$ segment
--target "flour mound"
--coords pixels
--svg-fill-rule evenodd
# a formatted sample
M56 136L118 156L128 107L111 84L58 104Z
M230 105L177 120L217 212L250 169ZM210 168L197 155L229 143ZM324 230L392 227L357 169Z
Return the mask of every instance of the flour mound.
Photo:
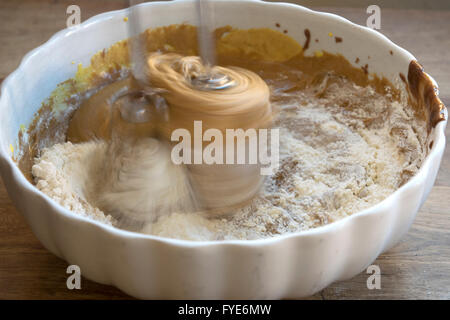
M67 209L72 211L79 215L99 221L109 225L114 225L115 221L111 216L105 215L102 211L91 204L93 200L88 192L91 183L92 173L102 167L104 152L107 145L97 142L90 142L79 144L68 143L56 144L50 148L42 149L40 157L35 159L35 163L32 168L32 172L38 189Z

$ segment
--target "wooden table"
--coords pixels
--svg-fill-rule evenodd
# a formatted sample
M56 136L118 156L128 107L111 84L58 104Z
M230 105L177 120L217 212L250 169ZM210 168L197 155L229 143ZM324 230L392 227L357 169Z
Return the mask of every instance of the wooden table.
M435 186L409 232L396 247L379 257L375 262L381 269L381 290L368 290L366 284L368 274L362 273L350 280L333 284L310 299L450 299L450 149L448 145ZM130 298L113 287L101 285L82 279L82 290L69 291L66 286L66 263L45 250L33 234L22 217L13 206L1 181L0 184L0 299L120 299ZM82 20L101 12L126 7L127 1L121 0L72 1L44 0L0 0L0 80L5 77L16 68L25 53L44 42L56 31L65 27L67 5L75 3L81 7ZM413 53L440 85L441 97L445 104L450 106L450 11L430 11L382 9L381 31L395 42ZM359 24L365 24L367 15L364 8L319 8L324 11L337 13ZM447 130L447 136L450 131L450 125Z

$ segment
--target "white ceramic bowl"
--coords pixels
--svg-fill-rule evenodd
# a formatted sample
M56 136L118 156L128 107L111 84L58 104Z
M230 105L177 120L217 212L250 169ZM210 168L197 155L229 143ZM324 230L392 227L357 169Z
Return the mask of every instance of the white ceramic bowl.
M79 216L63 208L27 181L11 158L9 145L15 143L22 123L29 123L43 101L60 82L74 76L76 69L69 61L80 61L87 65L91 56L99 50L127 37L127 29L123 19L127 14L126 10L97 15L76 28L59 32L46 43L28 54L23 60L19 68L3 82L0 104L0 160L2 176L12 200L28 222L35 234L46 248L69 263L79 265L83 276L94 281L115 286L136 298L296 298L311 295L335 281L351 278L365 269L380 254L394 245L407 231L433 185L445 146L444 129L447 121L440 122L431 132L433 146L418 173L408 182L386 199L375 206L334 223L311 230L262 240L242 241L196 242L168 239L119 230ZM364 57L371 56L369 70L396 82L400 72L408 75L408 64L415 58L379 33L352 23L335 15L315 12L296 5L255 1L219 1L217 5L217 26L228 25L241 28L260 27L274 28L277 22L290 31L289 35L301 43L305 41L304 29L308 28L314 38L319 38L319 43L311 41L309 52L319 49L342 54L351 62L360 57L364 66ZM149 27L185 22L196 24L193 1L170 2L154 2L141 7L149 17ZM344 43L338 44L327 35L330 31L344 38Z

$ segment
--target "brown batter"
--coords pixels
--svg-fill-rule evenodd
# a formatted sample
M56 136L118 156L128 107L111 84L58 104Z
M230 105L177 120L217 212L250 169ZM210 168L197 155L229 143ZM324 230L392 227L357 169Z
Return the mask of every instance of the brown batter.
M269 29L234 30L229 27L216 29L218 63L222 66L235 66L258 73L269 85L283 73L287 78L281 83L291 91L300 91L309 86L317 84L331 71L344 76L361 86L371 85L380 93L393 92L394 98L399 99L399 94L386 79L375 78L370 81L364 70L355 68L343 57L325 53L320 58L303 56L302 47L290 37ZM108 125L110 121L109 111L111 102L117 91L130 89L133 80L125 79L106 87L84 102L75 114L70 124L67 134L68 141L76 142L87 141L93 138L108 138L110 129ZM171 109L172 117L184 121L175 125L168 129L170 133L173 128L191 128L200 111L195 109L200 105L211 105L211 92L190 94L189 85L180 86L184 78L178 71L168 75L170 68L160 69L155 65L160 56L154 56L150 60L151 79L158 82L154 86L167 89L167 93L163 94L170 104L179 106ZM171 26L147 31L143 36L147 38L148 48L151 52L158 50L184 54L197 53L195 28L188 26ZM211 112L217 107L209 108L207 112L210 116L206 122L211 128L237 128L262 127L258 123L267 111L263 108L258 111L262 114L256 114L258 103L241 108L247 109L248 117L227 116L223 110L227 110L231 114L239 111L226 107L219 112ZM220 104L240 104L235 99L250 101L256 101L267 98L267 89L264 97L260 98L260 89L268 86L253 76L247 76L251 73L243 70L217 67L237 78L246 73L248 81L254 82L254 91L249 91L249 86L239 87L243 95L238 98L235 90L226 96L221 94ZM141 134L147 134L153 130L142 126L138 129ZM256 93L255 98L249 99L252 92ZM205 117L205 110L201 110L202 119ZM177 59L169 54L166 59ZM293 69L298 70L297 74L289 72ZM255 122L250 124L250 118ZM239 70L239 74L234 70Z
M213 68L212 72L225 75L234 81L234 86L226 90L206 91L198 90L192 86L191 80L207 71L198 57L183 57L177 54L152 54L148 60L148 74L153 90L157 90L171 108L168 108L167 120L161 119L142 125L130 124L114 114L116 125L123 126L125 131L133 130L137 136L151 136L155 130L154 125L158 125L157 131L169 141L172 130L179 128L185 128L193 132L193 124L195 120L203 120L203 129L215 128L225 132L225 129L242 128L268 128L272 118L272 111L269 99L269 89L266 83L256 74L248 70L236 67L226 68L217 66ZM112 105L119 95L137 89L137 83L129 77L105 87L84 102L75 113L70 123L67 134L68 140L72 142L81 142L96 139L109 139L111 131L110 125Z

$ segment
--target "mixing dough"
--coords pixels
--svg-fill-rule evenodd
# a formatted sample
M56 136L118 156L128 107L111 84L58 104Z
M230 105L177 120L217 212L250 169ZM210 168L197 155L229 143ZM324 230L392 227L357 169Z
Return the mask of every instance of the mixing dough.
M420 164L422 152L419 141L411 126L405 124L415 123L414 117L406 112L400 102L392 100L391 96L378 94L370 87L360 87L338 76L330 74L323 78L319 86L302 92L290 93L288 88L280 88L279 84L283 79L282 75L271 86L281 112L277 124L281 129L280 154L281 166L276 174L268 178L260 196L228 218L210 218L201 214L190 214L176 213L163 217L141 231L166 237L196 240L257 239L290 232L305 230L332 222L369 207L384 199L416 172ZM42 157L56 159L61 149L74 148L72 144L56 145L44 151ZM77 154L65 152L60 162L76 164L80 160ZM101 142L94 145L90 142L78 148L96 148L100 157L104 149ZM38 181L52 179L48 176L36 175ZM69 175L63 183L67 184L72 179ZM397 145L403 145L402 152ZM97 176L90 176L94 181Z
M295 45L289 42L287 53L280 49L275 57L259 41L265 37L252 37L253 41L244 42L245 32L234 33L228 29L216 31L221 40L218 44L219 65L233 65L245 68L257 73L270 88L272 107L279 110L275 125L280 129L280 157L281 165L278 171L267 179L261 192L251 203L236 210L234 215L223 218L215 218L199 213L186 214L175 211L144 227L141 231L165 237L195 240L253 239L264 238L286 233L305 230L333 222L378 203L391 194L417 172L426 153L426 124L422 115L408 105L408 101L385 80L376 78L369 80L364 70L353 68L344 58L324 53L319 57L304 57ZM74 144L69 142L53 145L41 150L41 154L35 161L33 174L38 187L63 205L92 218L111 222L114 226L115 221L96 208L90 194L82 188L83 184L97 180L99 173L91 169L95 161L86 166L85 154L100 160L105 154L105 143L94 139L89 135L80 139L89 142ZM185 41L180 43L185 55L190 32L182 28L179 32ZM150 33L164 37L172 33L169 28ZM168 36L168 45L176 47L178 37ZM55 190L64 190L70 201L55 194ZM235 49L234 42L251 46L243 50ZM102 92L120 82L114 82L97 93ZM79 174L79 168L84 168L85 174ZM277 41L284 42L282 33ZM96 127L95 120L89 127Z
M194 121L201 121L204 130L212 129L220 131L224 136L227 129L253 129L268 128L272 120L272 110L269 98L269 89L265 82L254 72L236 67L205 67L199 57L186 57L176 54L151 53L146 70L148 82L141 88L147 95L148 104L143 107L149 118L145 123L132 123L123 119L123 112L147 99L136 100L130 104L122 104L117 98L126 94L130 94L137 90L137 82L131 79L122 80L103 89L85 102L76 112L70 123L68 131L68 139L75 142L99 139L111 140L110 133L114 129L113 147L105 159L104 176L98 186L107 186L105 190L98 190L98 196L102 199L96 203L102 210L120 218L122 227L138 223L138 220L151 220L165 212L190 212L194 209L211 210L216 216L219 212L229 213L232 208L248 201L259 191L264 178L260 173L258 164L250 165L224 164L227 156L224 150L219 164L204 165L195 161L198 153L203 157L204 144L195 139ZM177 169L173 166L157 167L160 172L157 180L153 176L157 173L150 166L154 157L134 145L134 139L143 139L150 136L156 136L167 144L172 140L174 131L182 129L190 131L190 154L193 159L187 159L187 170ZM196 82L207 74L221 75L233 81L231 87L218 90L205 90L196 86ZM158 189L157 183L164 185L171 182L174 188L184 190L178 197L166 187L165 191ZM164 155L156 155L161 162L165 163L171 160L169 151ZM125 151L139 157L135 159L123 154ZM170 203L172 201L185 205L181 207ZM128 168L119 168L124 163ZM187 191L188 184L193 191ZM121 178L114 179L119 173ZM182 177L185 171L188 176ZM159 105L153 101L160 101Z

